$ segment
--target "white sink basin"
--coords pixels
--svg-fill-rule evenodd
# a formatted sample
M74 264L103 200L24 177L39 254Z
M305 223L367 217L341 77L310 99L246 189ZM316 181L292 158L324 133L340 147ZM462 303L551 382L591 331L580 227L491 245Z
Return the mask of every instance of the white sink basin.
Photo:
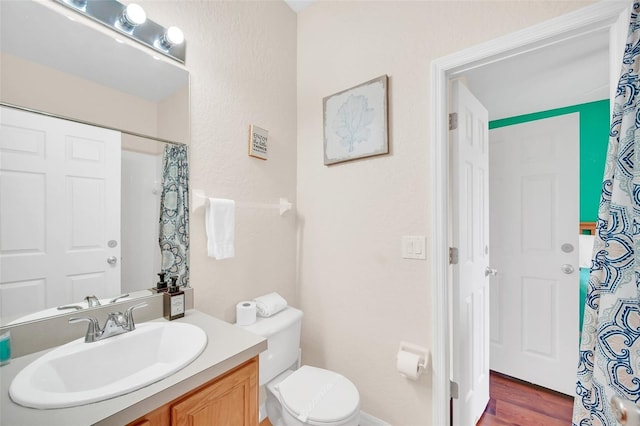
M206 333L195 325L173 322L150 322L137 325L136 330L92 343L84 343L84 337L59 347L45 354L20 371L11 384L9 392L11 397L16 403L28 407L43 409L73 407L112 398L136 390L166 377L183 368L200 355L207 343Z

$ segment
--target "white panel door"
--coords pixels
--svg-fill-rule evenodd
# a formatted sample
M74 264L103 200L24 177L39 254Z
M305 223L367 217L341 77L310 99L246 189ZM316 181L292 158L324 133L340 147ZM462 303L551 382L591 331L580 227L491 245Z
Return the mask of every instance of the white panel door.
M0 317L7 319L38 310L80 301L87 295L106 297L120 293L120 133L118 132L3 107L0 114ZM109 246L110 239L116 243L114 247ZM109 257L116 260L112 263L107 262Z
M452 379L459 386L458 398L453 400L453 425L475 425L484 412L489 399L489 283L486 272L489 267L489 177L488 112L465 86L455 80L452 84L452 100L453 112L457 114L457 127L450 134L452 161L452 208L453 219L452 236L453 246L458 248L458 262L452 265L453 327Z
M492 263L500 270L500 274L492 278L491 307L491 369L542 386L570 395L574 394L579 336L579 275L578 252L579 202L579 114L572 114L495 129L490 132L491 200L491 221Z
M162 165L163 155L128 151L126 149L122 151L122 219L121 228L123 235L131 236L123 242L121 250L122 256L121 270L122 284L121 292L126 293L133 292L145 285L149 287L154 287L157 280L157 272L161 270L161 255L158 240L158 223L162 175Z

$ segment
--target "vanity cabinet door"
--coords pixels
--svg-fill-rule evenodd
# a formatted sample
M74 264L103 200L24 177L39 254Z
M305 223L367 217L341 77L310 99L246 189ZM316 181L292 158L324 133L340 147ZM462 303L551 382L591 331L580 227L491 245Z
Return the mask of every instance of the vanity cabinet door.
M258 426L258 362L255 358L212 382L205 385L193 393L171 406L171 426L187 425L196 426L231 425Z
M168 404L155 410L140 418L133 422L128 424L127 426L170 426L170 410Z
M187 425L194 426L231 425L257 426L258 422L257 406L258 396L257 392L258 368L257 358L248 362L210 383L205 385L171 406L171 426Z
M258 426L258 356L254 358L196 389L130 423L126 426L231 426Z

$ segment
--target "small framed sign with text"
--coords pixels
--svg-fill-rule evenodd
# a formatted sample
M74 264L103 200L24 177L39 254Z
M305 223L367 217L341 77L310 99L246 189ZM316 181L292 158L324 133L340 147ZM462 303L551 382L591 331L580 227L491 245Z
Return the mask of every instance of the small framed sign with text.
M250 127L249 150L249 156L255 157L260 159L267 160L268 156L268 148L267 143L268 135L268 131L252 124Z

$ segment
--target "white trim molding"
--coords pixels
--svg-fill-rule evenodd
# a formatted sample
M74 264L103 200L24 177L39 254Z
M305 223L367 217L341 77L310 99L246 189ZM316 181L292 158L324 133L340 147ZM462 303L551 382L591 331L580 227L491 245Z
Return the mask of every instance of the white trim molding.
M450 425L450 419L450 300L449 237L450 233L449 210L449 154L448 145L449 81L469 70L542 48L569 39L612 27L631 2L626 0L605 0L587 7L528 28L434 60L431 65L431 109L432 113L431 130L431 158L432 228L431 249L433 264L431 275L432 297L432 323L433 331L432 354L432 417L434 425Z

